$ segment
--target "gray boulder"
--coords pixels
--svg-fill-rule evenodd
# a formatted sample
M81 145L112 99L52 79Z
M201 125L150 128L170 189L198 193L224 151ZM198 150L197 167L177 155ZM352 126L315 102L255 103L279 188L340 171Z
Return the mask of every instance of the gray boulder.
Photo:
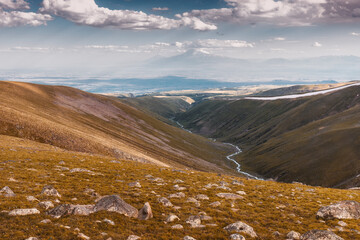
M317 213L317 218L330 219L360 219L360 203L355 201L342 201L331 205L320 208L318 212Z
M245 198L237 194L229 193L219 193L215 195L221 198L229 199L234 200L241 199Z
M173 205L168 199L164 197L160 197L158 200L158 202L162 204L164 206L168 207L172 207Z
M47 214L55 218L59 218L63 216L70 215L79 215L86 216L94 212L93 207L94 209L94 205L77 205L67 204L64 204L60 205L47 212Z
M94 211L96 212L101 211L105 211L116 212L125 215L125 216L137 218L138 216L138 210L132 206L127 203L118 196L116 195L111 195L109 196L105 196L99 199L99 200L94 207Z
M233 240L245 240L245 239L242 235L238 234L232 234L231 236L230 234L230 239Z
M16 196L14 192L7 186L3 187L0 191L0 196L11 197L12 197Z
M35 208L30 208L32 209L15 209L9 212L9 216L24 216L29 215L40 214L40 211L39 210Z
M320 230L312 230L304 234L299 238L302 240L344 240L344 239L338 236L334 233L330 231Z
M48 196L61 197L61 196L57 190L52 186L50 185L46 185L42 190L41 194L44 195Z
M154 217L153 216L153 215L151 207L149 203L147 202L146 202L143 207L142 210L141 208L138 214L138 219L143 220L147 220Z
M293 231L290 231L287 235L287 239L292 240L299 240L301 236L301 234L297 232Z
M248 225L240 221L238 222L236 222L225 227L224 226L224 230L227 230L229 232L236 232L248 234L250 236L254 238L258 236L257 235L251 226Z

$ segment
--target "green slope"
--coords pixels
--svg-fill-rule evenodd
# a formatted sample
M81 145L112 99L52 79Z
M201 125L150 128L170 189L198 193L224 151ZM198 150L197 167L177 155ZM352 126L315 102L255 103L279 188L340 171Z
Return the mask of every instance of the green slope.
M346 182L347 186L352 186L356 181L355 177L360 171L359 155L360 143L358 139L360 123L360 87L353 87L330 94L299 99L270 101L257 101L249 100L227 101L220 100L203 102L182 115L177 119L186 127L203 135L238 144L245 150L238 158L242 163L243 169L257 172L265 176L288 182L293 181L301 181L312 185L333 186L345 186L341 183Z

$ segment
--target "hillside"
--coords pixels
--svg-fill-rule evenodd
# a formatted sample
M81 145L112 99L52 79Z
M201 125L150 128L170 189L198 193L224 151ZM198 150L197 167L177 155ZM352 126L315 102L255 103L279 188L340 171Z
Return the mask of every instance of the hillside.
M238 158L242 165L242 169L256 172L266 177L270 177L287 182L298 181L313 185L319 185L333 187L349 187L356 186L359 182L357 176L360 172L360 164L358 160L360 145L358 138L360 115L360 99L359 95L360 89L357 85L329 94L297 99L269 101L239 100L235 101L217 100L205 101L192 108L177 119L186 127L197 133L226 142L238 144L244 151Z
M120 158L130 159L142 162L150 162L162 166L190 167L199 170L222 172L233 171L228 167L229 163L225 157L232 149L227 146L213 142L207 139L168 125L145 113L127 105L115 98L92 94L68 87L39 85L13 82L0 82L0 134L18 137L48 144L72 151L91 153Z
M317 219L316 215L319 208L338 201L347 200L360 201L360 196L358 190L343 190L314 187L298 184L287 184L270 181L249 180L232 176L162 167L151 164L141 163L97 155L64 150L53 146L19 138L0 135L0 189L6 186L14 193L6 197L0 190L0 238L16 240L31 239L92 239L123 240L138 239L134 235L146 240L191 239L184 236L190 236L197 240L210 239L230 239L236 231L226 231L224 227L239 221L253 227L253 232L246 228L237 232L248 239L286 239L291 230L303 234L304 240L313 238L305 238L305 233L313 229L328 230L345 239L359 239L360 226L357 219L345 219L341 221L334 219ZM105 210L85 215L85 207L89 208L95 201L114 194L119 195L132 208L141 209L146 201L151 206L153 217L146 220L140 220L120 213ZM78 212L70 212L56 218L52 214L60 214L60 207L66 208L68 206L78 206ZM33 214L18 216L12 216L24 209L32 209ZM223 198L219 193L237 194L237 200ZM158 201L163 197L167 198L174 206L165 206ZM44 186L52 185L56 190L46 192ZM258 237L250 237L254 232Z

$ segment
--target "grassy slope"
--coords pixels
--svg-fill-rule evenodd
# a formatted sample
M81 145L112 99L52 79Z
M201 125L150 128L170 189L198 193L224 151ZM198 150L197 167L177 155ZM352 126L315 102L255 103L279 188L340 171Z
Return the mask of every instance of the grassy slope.
M272 234L278 230L284 238L291 229L303 233L313 229L335 229L336 234L346 239L358 239L359 235L354 230L360 231L358 220L344 220L348 225L342 233L336 230L337 220L322 222L316 219L316 212L321 206L342 200L353 200L360 201L360 195L358 191L330 189L293 184L288 184L266 181L247 180L240 178L194 171L177 172L170 168L160 168L154 165L122 160L114 163L114 158L68 151L45 144L7 136L0 136L0 187L8 186L18 195L13 198L0 197L0 239L22 240L31 236L41 239L77 239L76 228L93 239L106 239L110 237L115 240L125 239L133 233L147 240L175 239L179 240L188 235L198 239L229 239L229 234L222 228L236 221L242 221L252 226L261 239L280 239ZM87 216L69 216L54 220L46 215L44 210L38 207L36 202L28 202L26 196L34 196L40 200L53 200L55 198L40 196L42 186L52 184L61 193L60 203L85 204L93 204L95 199L83 193L85 188L92 188L101 195L118 194L128 203L139 209L148 201L153 208L154 218L147 221L142 221L125 217L116 213L100 212ZM183 180L179 185L186 187L186 197L193 197L199 194L207 194L211 200L201 200L201 206L197 207L192 203L188 203L183 199L171 199L174 205L182 207L179 211L161 206L157 201L157 197L177 193L173 188L175 178ZM192 229L184 222L189 216L198 214L201 210L205 212L214 219L202 223L216 223L216 227L207 227L203 229ZM9 217L6 212L16 208L29 208L36 207L42 211L40 215L16 217ZM247 192L243 200L235 201L232 208L231 201L218 198L215 193L224 192L235 192L241 190ZM209 183L216 183L220 181L228 182L232 191L212 188L204 191L203 186ZM98 175L92 175L85 173L72 173L60 167L75 168L84 168L94 171ZM169 213L174 213L181 218L179 222L165 224L164 220ZM157 185L146 178L147 174L164 179L166 185ZM138 189L128 186L128 182L140 181L142 187ZM106 218L115 222L115 226L96 222ZM184 230L172 230L171 226L178 223L184 226ZM215 201L222 201L221 206L215 208L208 205ZM232 185L233 180L244 181L244 186ZM39 222L49 217L53 223L43 224ZM108 233L106 237L101 236L101 233ZM59 165L62 160L65 164Z
M360 130L358 123L360 121L359 96L360 87L352 87L332 94L300 99L271 101L266 102L246 100L232 101L209 101L201 103L183 115L179 120L186 126L204 135L239 144L243 147L245 152L237 158L243 162L243 168L260 173L268 177L273 177L283 181L302 181L313 185L336 186L360 173L360 164L357 162L360 146L357 134Z
M24 83L8 82L0 82L0 134L19 137L53 145L69 150L83 152L101 154L109 156L152 162L162 165L169 165L182 167L186 166L200 170L209 170L222 172L227 162L223 161L224 157L231 149L227 149L202 137L191 134L166 124L149 115L123 103L114 98L91 94L73 88L37 85Z

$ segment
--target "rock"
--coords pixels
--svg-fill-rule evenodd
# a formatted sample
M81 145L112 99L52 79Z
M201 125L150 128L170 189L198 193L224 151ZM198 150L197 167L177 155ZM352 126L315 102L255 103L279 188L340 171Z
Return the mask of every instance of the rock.
M300 233L293 231L289 232L287 235L287 239L290 240L299 240L301 235L300 234Z
M173 183L184 183L184 181L180 179L176 179L176 181L175 179Z
M234 180L233 182L232 180L232 185L235 185L244 186L244 183L241 181Z
M276 237L280 237L282 234L280 232L276 231L275 232L274 231L272 235Z
M138 210L132 206L127 203L118 196L116 195L111 195L109 196L105 196L100 199L96 204L94 207L94 211L96 212L101 211L105 211L116 212L125 215L125 216L137 218L138 216Z
M84 191L85 194L90 196L93 197L97 198L101 196L97 193L96 192L94 189L86 188Z
M210 183L206 185L203 187L206 188L218 187L219 185L214 183Z
M141 188L141 186L140 182L131 182L133 183L129 183L128 186L133 187Z
M200 194L194 197L197 199L200 200L209 200L209 197L207 195L203 194Z
M318 218L329 219L360 219L360 203L355 201L342 201L331 205L320 208L318 212L317 211L317 216Z
M12 216L24 216L29 215L40 214L40 211L39 210L35 208L30 208L32 209L15 209L9 212L9 215Z
M240 195L246 195L246 192L242 191L237 191L236 193Z
M304 234L299 238L302 240L344 240L344 239L338 236L334 233L330 231L320 230L312 230Z
M175 229L183 229L183 226L181 224L177 224L175 225L174 225L170 228Z
M339 220L338 225L342 227L346 227L347 225L348 224L342 221L340 221Z
M82 233L80 233L76 236L78 236L78 238L86 240L89 240L91 238Z
M242 235L238 234L232 234L231 236L230 234L230 239L233 240L245 240L245 239Z
M205 227L205 225L201 225L201 220L200 216L190 216L186 221L186 223L190 224L192 228L201 228Z
M151 207L149 203L147 202L146 202L143 207L142 210L141 208L138 214L138 219L143 220L147 220L154 217L153 216L153 215Z
M48 196L61 197L61 196L58 192L53 186L49 185L45 186L44 187L42 190L41 194L44 195Z
M28 196L26 197L27 201L33 202L31 201L40 201L38 199L33 196Z
M185 201L188 202L192 203L196 203L199 201L197 199L190 197Z
M38 206L39 204L40 207L45 209L46 210L47 210L54 207L54 204L50 201L42 201L43 202L39 202Z
M186 195L182 192L178 192L180 193L171 194L170 193L169 198L184 198L185 196Z
M79 215L86 216L94 212L94 205L77 205L67 204L64 204L60 205L47 212L47 214L55 218L59 218L63 216L70 215Z
M16 196L14 192L7 186L3 187L0 191L0 196L10 197L14 197Z
M112 220L108 219L104 219L103 222L110 224L108 225L113 225L114 227L115 224Z
M49 219L45 219L41 221L40 222L40 223L45 224L51 223L51 220Z
M234 200L239 199L243 199L243 197L237 194L229 193L219 193L217 194L216 195L216 196L227 199L231 199Z
M140 237L135 235L131 235L129 236L128 236L127 240L136 240L140 239Z
M212 207L217 207L221 205L221 202L218 201L208 204Z
M181 219L177 216L173 214L172 214L168 215L168 216L165 221L165 222L170 223L168 222L173 222L177 220L179 220Z
M196 240L196 239L190 236L186 236L182 239L185 240Z
M75 169L71 169L70 172L71 173L79 173L77 172L84 173L88 173L94 175L95 175L95 172L92 171L87 169L79 168L73 168Z
M36 237L30 237L26 239L24 240L40 240Z
M158 199L158 202L162 204L164 206L168 207L172 207L173 205L167 198L163 197L162 197Z
M240 221L238 222L236 222L225 227L224 226L224 230L227 230L229 232L238 232L247 234L254 238L258 236L257 235L251 226L248 225Z

